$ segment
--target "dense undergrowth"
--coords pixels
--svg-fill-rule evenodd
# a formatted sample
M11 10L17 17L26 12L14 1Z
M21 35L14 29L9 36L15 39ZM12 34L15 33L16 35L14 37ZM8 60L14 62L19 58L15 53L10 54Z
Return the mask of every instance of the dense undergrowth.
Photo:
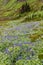
M43 65L43 1L41 0L16 0L18 1L14 0L0 0L0 65Z
M1 22L3 23L0 23L0 65L3 65L1 64L6 65L43 65L43 21L39 22L41 21L33 22L28 22L30 23L27 22L21 23L20 20L14 20L16 21L11 22L13 21L9 21L5 23Z

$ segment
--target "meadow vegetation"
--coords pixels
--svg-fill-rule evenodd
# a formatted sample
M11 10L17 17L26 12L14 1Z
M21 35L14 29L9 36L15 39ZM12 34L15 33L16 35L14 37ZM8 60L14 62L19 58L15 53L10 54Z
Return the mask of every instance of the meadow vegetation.
M0 65L43 65L43 0L0 0Z

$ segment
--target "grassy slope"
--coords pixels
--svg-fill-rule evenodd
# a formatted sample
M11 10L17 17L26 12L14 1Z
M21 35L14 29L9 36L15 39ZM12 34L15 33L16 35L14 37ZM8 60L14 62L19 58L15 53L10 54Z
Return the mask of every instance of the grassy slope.
M2 1L0 1L0 7L2 8L0 9L0 16L2 19L6 17L8 17L8 18L6 18L7 19L11 17L12 19L16 17L19 17L19 15L20 15L20 17L22 17L22 15L18 13L18 9L20 9L21 7L25 2L17 2L16 0L9 0L9 2L6 5L3 4L3 0ZM30 6L32 10L32 12L29 13L26 13L27 18L29 19L29 16L30 16L30 19L32 18L32 16L34 16L34 14L36 14L36 18L37 18L37 16L39 17L40 16L41 18L43 18L43 12L42 11L39 11L39 12L36 11L35 13L34 12L37 9L37 10L40 10L41 7L43 4L42 1L38 1L38 0L27 0L27 3L29 3ZM41 13L42 17L40 16ZM15 12L16 10L17 12ZM25 16L23 13L24 16ZM33 17L34 20L34 17ZM37 14L37 13L39 13ZM2 4L1 3L2 3ZM1 6L2 6L2 7ZM30 14L31 13L31 14ZM28 14L28 15L27 14ZM30 15L29 15L30 14ZM33 14L33 15L32 14ZM29 16L28 16L29 15Z

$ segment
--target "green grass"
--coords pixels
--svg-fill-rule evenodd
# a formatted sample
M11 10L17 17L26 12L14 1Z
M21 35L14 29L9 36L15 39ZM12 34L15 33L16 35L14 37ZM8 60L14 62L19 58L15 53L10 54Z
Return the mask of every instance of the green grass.
M23 27L24 25L23 24L29 24L29 23L33 23L34 24L34 22L24 22L24 23L21 23L21 21L20 20L15 20L15 21L7 21L7 22L3 22L2 23L0 22L0 26L2 26L2 28L0 28L0 35L1 35L0 41L1 43L0 43L0 63L2 65L3 64L3 65L7 65L8 64L8 65L11 65L12 64L13 65L14 64L14 65L18 65L19 64L20 65L21 64L22 65L22 64L25 65L25 64L28 65L28 64L31 65L32 64L36 65L36 64L43 65L42 63L42 60L43 60L43 37L42 36L43 35L43 28L42 27L43 27L43 21L40 22L40 21L37 21L37 23L39 23L38 27L37 26L36 27L34 27L35 25L33 25L31 29ZM15 30L15 29L17 26L22 26L23 27L22 30L23 31L23 28L24 28L25 31L29 32L25 34L19 30L19 31ZM3 38L7 36L17 36L17 39L13 38L11 40L7 38ZM21 44L22 44L22 46L16 46L14 45L16 43L17 45L18 43L22 42ZM30 44L26 44L24 42L30 42ZM14 30L11 30L11 29L14 29ZM21 59L20 59L21 56ZM34 28L32 29L32 28ZM29 58L27 59L27 58ZM23 25L23 26L22 26ZM42 26L42 27L41 27ZM14 27L14 28L13 27ZM3 41L4 40L4 41Z
M18 2L16 0L11 0L5 6L2 2L3 2L3 0L2 1L0 1L0 6L3 9L0 11L1 13L0 16L3 19L3 16L5 18L5 17L12 17L12 19L16 19L17 15L21 15L22 16L22 15L19 13L19 11L24 3L25 4L25 2ZM41 6L43 6L43 3L41 1L37 1L37 0L27 0L27 3L30 5L31 10L30 13L26 12L26 14L29 14L27 16L26 19L30 19L31 20L31 19L34 20L35 19L35 20L40 20L43 19L43 11L40 11L41 10ZM2 5L1 4L2 3ZM24 14L23 14L25 16ZM2 7L1 6L2 6ZM35 11L36 11L36 12ZM34 12L35 12L35 13ZM38 14L37 13L38 13ZM36 16L35 16L36 15ZM20 18L20 17L19 18Z
M8 17L8 20L7 18L5 22L5 18L4 21L0 21L0 65L43 65L43 9L42 11L40 10L42 5L43 5L43 3L38 1L39 0L27 0L27 4L28 2L31 8L31 11L29 12L24 12L22 15L19 11L23 4L25 4L25 2L18 2L15 0L9 0L9 1L6 5L2 4L1 4L3 1L4 0L0 0L0 6L0 8L3 10L0 10L0 20L2 17L2 19L6 17ZM10 17L13 19L9 20L9 18ZM36 10L37 8L37 12Z

